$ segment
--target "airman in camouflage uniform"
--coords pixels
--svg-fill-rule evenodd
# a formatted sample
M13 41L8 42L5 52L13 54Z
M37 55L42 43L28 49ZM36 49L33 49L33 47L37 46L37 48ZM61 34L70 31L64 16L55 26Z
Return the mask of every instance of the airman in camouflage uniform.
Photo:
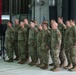
M48 25L49 24L45 23L43 25L43 30L42 35L43 33L42 38L42 42L41 46L42 50L41 49L42 57L41 55L42 60L42 64L44 65L39 66L43 69L48 69L49 56L50 43L50 31L48 29Z
M56 22L54 22L56 21L52 22L51 27L52 27L51 34L51 45L50 43L51 47L50 53L52 58L52 59L54 67L55 68L53 68L49 70L55 71L59 71L59 67L60 61L59 57L61 44L61 34L59 30L57 29L57 25L58 26Z
M27 35L26 33L27 37L26 43L27 41L26 45L27 45L25 49L26 49L26 54L25 58L27 59L24 60L28 61L29 59L29 50L28 52L29 48L28 50L28 44L29 32L30 27L28 23L28 20L26 19L24 19L24 24L26 25L24 25L27 30Z
M36 52L37 44L37 35L38 31L35 27L35 25L33 21L30 22L31 29L29 31L29 37L28 41L29 49L29 55L31 56L32 62L28 64L30 65L31 65L31 66L36 64L37 58L37 50Z
M15 22L14 31L15 29L15 33L14 38L15 36L14 43L15 41L14 46L15 44L14 48L16 57L14 60L18 60L19 59L18 46L18 32L20 28L19 21L18 19L15 19L14 24Z
M17 62L20 64L24 64L26 62L25 59L26 49L25 51L27 40L26 42L27 38L27 34L26 36L27 32L27 29L25 29L24 24L24 22L20 22L20 27L21 27L19 31L18 32L18 50L20 54L19 54L21 61Z
M53 18L50 23L50 27L49 30L51 33L51 27L52 29L51 25L54 21L55 23L55 20ZM50 65L49 63L49 66L53 66L53 61ZM51 51L51 46L50 49Z
M63 43L65 34L66 26L63 22L63 18L61 17L59 17L58 20L58 28L60 31L62 35L62 40L60 52L60 55L59 55L61 63L60 66L65 67L66 65L66 58L64 46L64 41Z
M70 57L70 49L69 45L70 47L69 42L71 40L67 39L70 37L70 33L71 29L70 21L66 21L66 24L67 28L65 34L64 40L64 44L65 52L68 64L65 68L64 66L65 69L69 69L73 66L72 65Z
M35 27L37 31L39 31L38 24L37 20L34 20ZM36 60L38 63L38 57L37 55L37 60ZM36 46L36 50L37 52L37 48ZM37 44L37 39L36 42ZM37 35L36 36L37 38Z
M41 53L42 49L41 45L42 43L42 38L43 32L42 34L43 30L43 29L41 25L40 24L39 29L37 36L37 55L40 60L40 64L37 65L38 68L42 63L42 58L41 60L42 56L42 51Z
M70 70L69 68L69 71L76 71L76 27L74 21L71 20L70 22L72 27L71 28L69 33L70 33L69 37L70 36L68 39L69 41L70 53L71 61L73 66Z
M5 46L9 60L6 61L8 62L13 62L13 48L14 36L14 30L12 26L14 24L10 21L8 21L7 25L7 29L5 35Z

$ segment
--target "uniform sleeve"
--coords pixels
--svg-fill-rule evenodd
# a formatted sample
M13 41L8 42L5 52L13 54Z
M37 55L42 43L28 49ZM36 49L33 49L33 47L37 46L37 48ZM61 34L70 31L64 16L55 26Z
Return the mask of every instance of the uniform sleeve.
M44 32L42 42L42 46L43 50L45 47L50 48L50 42L51 44L50 39L50 35L52 34L48 31L46 32Z
M47 44L50 49L51 45L51 32L49 30L47 38Z
M76 27L74 27L74 42L73 40L74 44L73 42L74 46L76 46Z
M25 41L29 40L28 39L28 35L27 37L28 32L29 31L25 30L25 35L24 33L25 37Z
M62 39L64 42L64 38L66 30L66 26L67 25L63 24L62 33L62 37L63 37Z
M64 46L65 49L66 40L67 36L66 32L67 34L67 31L65 31L65 34L63 42Z
M37 43L37 36L38 30L39 29L35 28L34 35L34 37Z
M57 39L56 46L60 46L61 44L61 39L62 37L60 32L57 32Z
M15 38L14 35L15 37L15 31L13 27L11 30L11 35L10 33L12 42L14 42Z

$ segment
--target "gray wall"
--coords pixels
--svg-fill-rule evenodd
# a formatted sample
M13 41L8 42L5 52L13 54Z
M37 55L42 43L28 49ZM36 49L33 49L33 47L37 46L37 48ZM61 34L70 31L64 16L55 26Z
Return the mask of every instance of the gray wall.
M44 1L45 2L44 5L40 6L36 0L35 1L35 16L33 13L34 13L34 6L32 10L33 10L32 14L32 18L33 20L34 15L36 20L37 20L39 24L43 21L43 18L45 15L45 19L48 20L49 23L49 0L41 0L39 1Z
M49 0L41 0L39 1L44 1L45 2L43 6L40 6L37 2L37 0L35 0L35 4L34 6L33 4L32 11L32 20L36 19L37 20L39 24L43 21L43 17L45 16L45 19L48 20L49 23ZM56 13L58 18L58 16L62 16L62 0L56 0L57 4L56 2L57 6L57 13ZM34 2L34 0L31 1ZM35 6L35 9L34 7Z
M62 0L57 0L57 17L62 16Z

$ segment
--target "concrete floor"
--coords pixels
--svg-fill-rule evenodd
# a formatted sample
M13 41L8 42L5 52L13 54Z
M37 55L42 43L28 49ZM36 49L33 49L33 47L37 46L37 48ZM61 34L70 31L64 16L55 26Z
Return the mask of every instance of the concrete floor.
M15 61L12 63L5 62L0 56L0 75L76 75L76 72L69 72L69 71L62 68L61 69L59 72L54 72L50 71L50 68L53 68L49 66L50 67L46 70L43 70L35 66L30 66L26 63L23 65L18 64L17 61ZM49 63L53 62L51 60L51 56L49 59ZM8 59L7 56L6 59ZM1 48L1 47L0 46L0 48Z
M58 72L54 72L50 71L51 70L49 69L53 67L48 67L50 68L46 70L43 70L35 66L32 66L32 67L26 64L28 63L26 63L23 65L18 64L15 60L13 63L4 62L4 61L1 57L0 59L0 75L76 75L76 72L70 72L66 70L61 68L62 69Z

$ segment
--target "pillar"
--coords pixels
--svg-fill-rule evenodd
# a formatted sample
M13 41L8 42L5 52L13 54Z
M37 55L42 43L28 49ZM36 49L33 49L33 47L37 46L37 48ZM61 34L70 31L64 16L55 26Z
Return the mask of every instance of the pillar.
M49 0L35 0L35 9L33 6L33 12L32 12L34 19L38 21L39 24L41 24L43 20L47 20L49 23ZM44 3L42 6L41 3L36 2L39 1L39 2L41 1L45 2ZM34 14L33 15L33 13L34 13Z

